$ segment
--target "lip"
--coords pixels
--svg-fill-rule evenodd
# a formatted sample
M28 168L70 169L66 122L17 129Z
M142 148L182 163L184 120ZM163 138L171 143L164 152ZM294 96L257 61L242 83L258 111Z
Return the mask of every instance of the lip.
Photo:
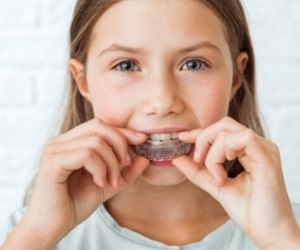
M173 167L172 160L155 161L153 161L151 160L149 165L156 167L164 168L168 168ZM194 152L195 149L193 144L190 150L186 155L187 156L191 156Z
M162 146L162 154L158 153L159 148L157 148L160 143L156 144L150 144L150 145L146 142L142 143L144 144L134 146L133 144L132 148L133 150L136 155L141 155L149 159L150 161L150 165L154 167L159 167L166 168L171 167L173 166L172 161L173 159L170 154L170 159L165 159L165 155L168 151L171 154L176 154L173 150L167 146L169 145ZM181 132L188 131L187 127L181 126L172 126L168 127L158 127L146 128L142 130L135 130L137 131L144 134L148 135L155 134L179 133ZM182 152L182 150L186 150L188 146L184 146L178 142L178 143L174 142L174 146L181 150L177 152ZM146 155L149 153L147 147L151 147L151 150L153 150L154 155L153 156L148 158ZM193 147L192 145L192 148L190 148L189 152L183 154L189 155ZM162 159L156 159L159 158L162 157Z
M187 144L176 140L175 142L169 143L164 143L158 142L158 144L154 143L147 142L140 145L132 146L133 151L136 155L140 155L148 159L151 166L158 167L172 167L173 165L172 161L178 157L185 155L190 155L194 150L194 145L192 144Z
M165 161L150 161L150 165L156 167L166 168L174 166L172 164L172 160L167 160Z
M167 127L159 128L160 127L156 128L152 128L141 130L137 130L138 132L146 134L155 134L172 133L178 133L186 131L190 130L189 129L179 126L177 127L173 127L165 128Z

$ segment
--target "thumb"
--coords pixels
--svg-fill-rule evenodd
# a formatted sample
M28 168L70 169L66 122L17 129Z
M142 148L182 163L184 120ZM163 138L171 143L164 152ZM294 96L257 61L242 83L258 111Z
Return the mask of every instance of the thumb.
M219 200L220 187L220 183L219 182L208 170L203 164L194 162L193 159L187 156L182 156L173 160L173 165L178 168L178 170L182 172L191 182L208 193L212 196L217 200Z
M132 162L129 166L123 168L121 172L121 176L120 183L119 183L121 187L127 187L135 183L135 182L138 178L143 172L149 164L149 160L143 157L139 156L135 157Z

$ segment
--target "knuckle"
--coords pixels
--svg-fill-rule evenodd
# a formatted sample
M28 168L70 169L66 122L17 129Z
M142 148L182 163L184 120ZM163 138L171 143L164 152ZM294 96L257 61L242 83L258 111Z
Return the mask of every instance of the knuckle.
M102 148L104 144L104 142L103 138L98 135L94 135L96 136L93 136L92 141L93 146L97 148Z
M39 167L39 172L43 173L47 176L50 176L55 175L55 174L60 172L61 170L61 164L56 160L55 155L51 154L46 154L41 157L41 163Z
M102 120L98 118L94 118L93 117L92 122L96 127L102 126L103 124Z
M40 165L54 165L53 159L52 155L48 154L49 153L45 153L41 156L41 160L40 160L42 164Z
M53 137L49 139L48 139L45 144L44 146L46 147L51 145L55 143L57 139L55 138L57 137Z
M83 158L86 159L91 159L95 157L95 153L93 149L89 147L88 147L86 148L85 148L80 151L82 155Z
M43 155L46 154L50 153L52 151L53 143L51 140L51 139L47 141L44 145L42 149L42 153Z
M222 131L218 134L217 139L219 139L223 140L227 137L228 133L229 132L224 131Z
M119 136L118 142L119 142L120 147L126 147L127 145L127 139L123 136Z
M202 133L198 134L196 138L196 142L194 143L198 144L201 144L203 140L203 134L205 133Z
M46 141L45 145L47 146L48 145L54 144L56 142L57 138L56 136L54 137L52 137Z
M232 123L234 121L231 117L225 116L227 117L223 117L221 120L221 122L225 123L226 124Z
M54 150L53 149L58 142L59 136L55 136L53 137L52 137L46 141L42 148L42 152L43 154L50 153Z
M257 140L258 138L255 132L252 130L248 128L245 130L245 141L248 142L252 142Z
M269 141L270 143L271 152L273 152L273 154L279 156L280 154L280 149L278 145L273 142Z
M280 150L278 146L279 145L277 145L273 143L273 151L278 155L280 154Z
M204 162L204 164L206 168L210 168L213 163L212 159L210 159L212 158L208 156L208 158L207 156Z

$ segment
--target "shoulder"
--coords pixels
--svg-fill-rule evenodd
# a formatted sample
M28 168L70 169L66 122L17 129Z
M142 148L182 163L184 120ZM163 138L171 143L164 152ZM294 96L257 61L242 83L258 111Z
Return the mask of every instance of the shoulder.
M120 245L124 249L138 250L145 249L226 249L243 249L252 250L257 249L254 245L234 222L230 220L207 236L202 241L189 244L185 246L178 247L172 246L168 246L160 242L155 241L128 229L122 227L113 219L104 206L100 206L86 221L79 225L74 229L56 246L55 250L76 249L80 250L85 249L93 250L104 249L120 249ZM26 212L26 208L23 208L13 213L10 219L10 230L20 221ZM300 211L300 206L294 207Z

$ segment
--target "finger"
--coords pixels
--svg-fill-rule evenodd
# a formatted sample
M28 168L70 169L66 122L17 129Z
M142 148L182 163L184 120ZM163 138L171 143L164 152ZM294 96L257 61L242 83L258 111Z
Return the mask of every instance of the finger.
M197 136L201 133L202 129L193 129L193 130L181 132L178 134L178 138L182 141L188 143L195 143Z
M121 179L119 184L122 186L128 186L134 184L138 177L142 174L145 169L145 168L149 166L149 160L143 157L139 156L137 156L132 162L130 166L124 167L121 173L122 179Z
M182 132L178 134L178 138L183 141L187 143L195 143L196 145L194 149L194 151L193 158L196 163L202 163L205 161L207 154L208 151L211 145L208 141L204 141L203 139L199 139L200 135L203 130L201 129L194 129L194 130ZM201 146L198 145L201 144Z
M195 163L190 157L186 156L182 156L173 160L172 163L193 183L210 194L216 199L218 198L219 191L220 189L218 180L216 180L214 176L208 171L204 165Z
M225 143L227 148L231 150L232 157L234 153L247 172L251 173L252 177L260 179L261 178L265 178L265 175L275 174L276 176L281 171L280 164L278 164L280 161L280 155L278 147L273 143L263 138L258 135L253 131L249 129L232 134L226 139ZM277 171L273 171L275 167Z
M104 163L100 157L92 150L86 149L79 149L71 151L52 155L44 155L42 159L41 169L40 171L45 175L45 179L51 180L57 184L65 183L70 175L75 171L84 168L90 173L93 178L94 182L100 187L105 187L107 180L107 174L106 167Z
M225 117L219 121L205 128L201 129L196 129L179 133L178 137L181 140L188 143L195 143L194 161L198 163L203 163L207 157L207 153L215 138L220 132L225 131L230 131L232 132L239 131L246 128L231 118Z
M204 162L206 158L211 146L219 135L220 134L225 132L229 132L233 133L241 131L247 129L247 128L230 118L226 117L212 125L202 130L198 135L196 139L195 146L194 160L198 163Z
M58 142L70 140L76 138L85 137L87 136L98 135L106 139L110 145L117 145L116 142L118 142L120 134L124 134L122 135L127 137L126 138L130 144L142 143L143 141L147 139L146 135L132 130L123 128L124 129L119 129L112 127L108 125L104 122L99 119L95 118L95 119L89 121L78 126L63 134L53 138L53 143ZM118 133L118 131L121 132L122 133Z
M59 143L70 141L72 144L78 139L88 137L93 137L97 141L97 137L104 139L111 148L116 155L119 161L123 165L129 165L131 160L130 156L128 152L128 144L138 144L143 142L147 139L146 135L134 132L128 129L116 129L112 127L102 124L100 130L99 127L97 131L91 132L91 127L98 123L94 121L92 124L92 121L89 127L87 124L81 125L66 133L60 136L53 138L46 146L46 150L50 152L57 152L62 149L65 145L58 146ZM75 143L73 147L76 147Z
M230 143L228 146L228 138L231 138L229 137L235 133L230 133L226 132L222 131L224 132L219 133L210 147L205 160L205 165L210 173L215 177L221 187L225 182L227 178L227 174L225 170L223 165L226 160L232 160L236 158L239 154L239 151L232 150Z
M124 128L115 128L123 135L124 135L127 140L128 144L133 145L137 145L142 143L146 141L147 139L147 135L139 132L134 131L130 129Z
M205 133L211 137L212 137L222 131L235 132L245 129L246 127L235 120L229 117L225 117L211 125L206 128L205 129Z
M216 176L218 176L218 171L221 175L222 168L221 167L226 160L232 160L236 158L240 161L246 172L251 173L251 176L258 179L263 178L267 174L274 173L276 176L281 169L280 168L278 162L280 162L279 151L277 147L272 143L256 134L256 133L248 128L235 132L228 132L224 131L218 134L214 140L207 154L205 164L209 170ZM273 171L276 165L278 171Z
M131 159L124 159L127 156L117 158L116 151L119 155L123 154L119 152L128 151L126 143L122 147L114 149L108 145L104 139L96 135L93 136L73 139L68 141L54 144L50 145L48 151L52 153L62 153L77 150L87 149L92 150L100 157L107 169L108 176L111 184L116 183L119 177L120 173L120 165L126 165L130 164Z
M245 128L244 126L233 119L229 117L225 117L220 120L204 128L199 129L195 129L188 131L180 132L178 135L179 139L185 142L191 143L195 142L196 138L205 131L206 134L210 137L212 137L219 132L224 130L231 131L237 131L242 129Z

